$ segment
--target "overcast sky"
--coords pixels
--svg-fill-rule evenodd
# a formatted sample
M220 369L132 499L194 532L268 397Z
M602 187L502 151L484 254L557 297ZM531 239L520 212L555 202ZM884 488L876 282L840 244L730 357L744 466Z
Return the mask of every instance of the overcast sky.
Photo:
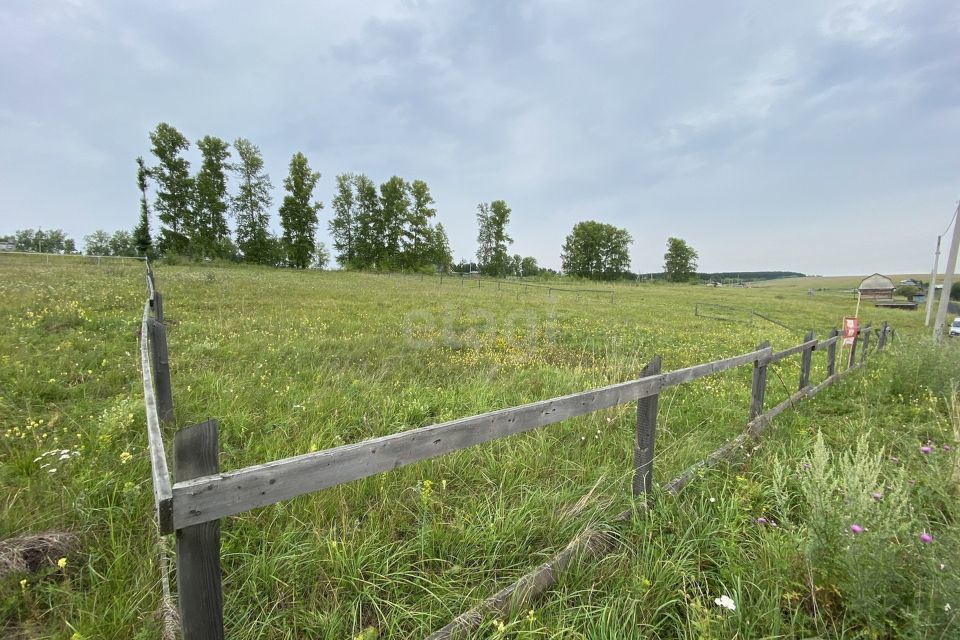
M500 198L511 206L512 253L535 256L545 266L559 267L562 241L577 221L592 219L628 228L633 236L633 270L660 271L667 236L684 237L699 253L701 271L787 269L817 274L929 271L936 237L950 220L960 192L960 5L956 0L833 2L638 2L403 1L395 2L3 0L0 4L0 234L24 227L62 228L78 239L95 229L132 228L139 213L134 158L149 155L148 132L164 120L195 141L207 133L231 141L242 135L260 146L275 186L275 210L291 154L301 150L322 176L316 196L328 206L338 172L364 172L379 183L394 175L428 181L457 259L475 253L475 204ZM321 214L321 238L328 242L329 206Z

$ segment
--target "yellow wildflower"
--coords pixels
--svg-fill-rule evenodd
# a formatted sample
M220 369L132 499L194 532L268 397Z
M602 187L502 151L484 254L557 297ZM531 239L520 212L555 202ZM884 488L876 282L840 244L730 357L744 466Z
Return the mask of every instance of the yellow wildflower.
M62 557L57 560L57 566L60 568L64 568L67 564L67 559L64 557Z

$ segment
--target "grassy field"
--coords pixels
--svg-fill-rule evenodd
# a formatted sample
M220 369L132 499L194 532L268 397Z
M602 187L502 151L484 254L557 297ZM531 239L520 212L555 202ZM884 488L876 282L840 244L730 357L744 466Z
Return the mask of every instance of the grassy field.
M608 293L583 294L404 276L282 271L250 268L158 266L157 287L164 293L177 423L185 426L212 417L220 419L221 468L225 470L637 377L644 364L659 353L667 370L748 351L767 339L778 349L798 344L807 328L822 336L855 308L855 298L814 294L790 281L745 289L658 285L618 286ZM901 338L869 366L781 419L743 465L709 471L677 498L659 497L657 508L616 531L624 543L601 564L576 568L532 611L485 623L479 638L587 638L958 637L958 507L960 418L949 410L959 369L956 350L921 349L922 314L864 307L861 322L890 320ZM420 638L556 552L580 530L629 505L634 408L626 405L227 519L222 524L226 627L229 638ZM0 485L0 538L46 531L70 531L79 537L62 566L50 561L37 573L9 573L0 578L0 616L7 636L31 638L156 638L160 589L137 352L144 288L141 266L0 256ZM750 369L746 367L665 392L661 397L656 476L663 481L743 430L749 399ZM768 405L786 397L797 386L797 357L771 368ZM712 319L693 315L697 302L743 309ZM824 378L823 356L815 357L813 383ZM724 594L737 604L734 612L714 604ZM792 329L750 316L751 309Z

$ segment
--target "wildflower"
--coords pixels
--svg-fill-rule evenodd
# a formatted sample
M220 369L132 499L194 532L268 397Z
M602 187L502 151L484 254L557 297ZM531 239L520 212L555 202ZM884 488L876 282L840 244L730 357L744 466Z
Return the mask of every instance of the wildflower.
M881 501L883 496L882 495L882 494L878 492L873 492L872 496L875 501Z
M722 595L721 597L715 599L714 601L716 605L723 607L731 611L736 611L736 606L734 602L730 597L726 595Z
M863 530L863 528L859 525L855 523L854 523L849 526L850 531L855 534L860 534Z
M710 497L709 500L710 503L715 503L716 501L716 499L712 497Z
M756 523L762 525L767 524L767 519L763 517L760 517L756 519Z
M531 608L528 612L527 616L527 620L532 623L536 620L535 614L535 610Z
M930 446L921 446L920 448L920 452L925 455L929 454L932 450Z
M125 451L120 454L119 458L121 464L125 464L129 462L132 458L134 456L127 451Z
M505 631L506 627L504 623L500 620L498 619L493 622L493 624L497 632L502 633Z
M932 536L925 532L920 534L919 538L922 543L926 544L930 544L933 540Z
M57 566L62 569L63 568L67 565L67 559L64 557L62 557L57 560Z
M950 604L948 603L947 602L944 606L944 611L947 612L951 611L952 608Z
M947 444L942 445L942 447L943 451L948 451L948 452L952 450L951 446Z
M28 584L27 579L23 579L19 582L21 589L22 590L26 591L27 582Z
M447 486L447 480L445 479L444 478L441 482L442 489L445 490L446 490Z

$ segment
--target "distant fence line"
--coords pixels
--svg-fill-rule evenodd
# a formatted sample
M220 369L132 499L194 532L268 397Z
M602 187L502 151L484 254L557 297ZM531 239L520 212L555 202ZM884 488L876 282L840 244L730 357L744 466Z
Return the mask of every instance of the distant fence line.
M756 317L791 331L796 331L796 329L785 324L768 316L755 311L749 308L701 302L696 302L694 312L695 316L713 319L732 321L736 322L736 319L723 316L712 315L708 312L715 310L722 312L729 311L746 314L752 317ZM701 312L702 309L707 312Z
M410 273L390 271L385 272L373 271L359 272L382 276L387 276L413 278L417 278L421 281L437 279L439 286L443 286L445 281L449 283L459 282L459 286L477 288L495 288L499 291L503 291L505 287L515 287L524 292L537 289L546 291L546 297L551 297L554 292L577 294L578 299L585 294L597 294L605 299L609 296L609 301L613 303L616 289L612 288L606 289L572 288L568 286L559 286L555 284L537 283L499 278L484 277L475 273L468 274L460 273L447 274L443 273Z
M124 260L129 260L137 262L147 262L147 258L143 256L123 256L101 255L93 255L77 253L60 253L42 252L20 251L0 251L0 256L10 255L29 256L37 257L40 256L45 256L48 264L51 256L57 258L68 258L88 260L96 259L98 265L101 259L114 260L119 260L122 265Z
M162 296L158 290L151 265L146 263L147 296L141 321L140 356L155 512L160 535L176 534L177 600L184 640L224 637L220 560L220 519L250 510L558 422L630 402L637 403L632 489L633 496L640 499L652 490L658 400L661 390L745 365L754 367L746 432L663 486L667 491L676 492L693 478L697 469L722 459L748 438L756 436L772 418L802 398L812 396L865 363L873 335L877 335L874 351L882 349L894 332L885 321L880 328L862 327L854 338L848 358L838 366L837 345L841 338L836 328L822 341L810 330L802 343L775 353L766 341L751 352L663 373L660 356L653 357L637 379L374 438L363 441L224 472L219 471L218 426L215 420L178 429L173 438L173 481L169 473L161 428L175 425ZM773 408L764 411L768 366L798 353L802 357L797 392ZM466 614L430 637L446 639L471 628L477 618ZM812 353L826 350L827 378L815 386L810 383ZM543 586L545 578L538 574L534 582ZM168 598L164 573L164 598Z

